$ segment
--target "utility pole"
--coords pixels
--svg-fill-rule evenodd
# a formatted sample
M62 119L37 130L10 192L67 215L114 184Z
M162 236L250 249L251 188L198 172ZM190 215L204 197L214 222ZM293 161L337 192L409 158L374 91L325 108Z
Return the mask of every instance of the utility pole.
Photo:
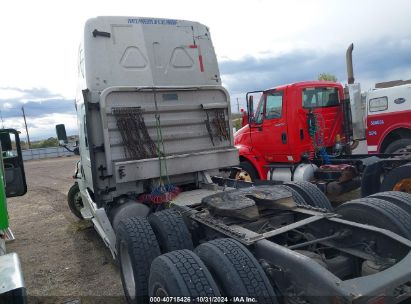
M237 113L240 113L239 100L238 96L236 99L237 103Z
M24 121L26 132L27 136L27 140L29 149L31 149L31 145L29 135L27 126L25 113L24 108L24 106L22 106L22 110Z

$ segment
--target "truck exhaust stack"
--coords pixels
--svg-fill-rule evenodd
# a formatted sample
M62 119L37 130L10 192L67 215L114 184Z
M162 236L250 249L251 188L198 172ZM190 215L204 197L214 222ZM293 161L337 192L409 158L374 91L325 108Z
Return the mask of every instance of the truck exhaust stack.
M354 47L353 43L351 43L348 48L346 52L346 62L347 68L348 84L354 84L355 78L354 79L353 67L352 58L352 54Z

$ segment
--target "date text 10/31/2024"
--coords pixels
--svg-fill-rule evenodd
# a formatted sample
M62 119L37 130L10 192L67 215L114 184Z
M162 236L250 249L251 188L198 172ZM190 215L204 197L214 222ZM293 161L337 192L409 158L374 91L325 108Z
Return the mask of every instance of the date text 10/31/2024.
M195 297L194 298L190 297L150 297L150 303L256 303L257 299L253 297L245 297L241 296L237 297L203 297Z

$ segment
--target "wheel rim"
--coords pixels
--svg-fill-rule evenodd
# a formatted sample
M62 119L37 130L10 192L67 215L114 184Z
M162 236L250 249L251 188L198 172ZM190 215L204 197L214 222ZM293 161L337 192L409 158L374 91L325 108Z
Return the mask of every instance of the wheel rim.
M160 287L156 289L155 296L158 297L162 298L164 297L168 297L169 295L167 291L162 287Z
M398 182L397 182L393 188L394 191L399 191L404 192L411 193L411 178L405 178Z
M82 202L82 200L80 192L77 192L74 197L74 204L77 210L80 211L84 206Z
M124 283L126 289L129 296L132 300L135 299L136 293L136 287L135 282L132 265L131 259L128 250L127 246L125 242L121 242L120 247L120 257L122 273L123 273Z
M407 147L401 147L397 149L390 153L393 154L400 154L407 153L406 148Z
M240 180L248 182L252 182L252 179L249 173L248 172L244 170L241 170L237 172L234 179L236 180Z

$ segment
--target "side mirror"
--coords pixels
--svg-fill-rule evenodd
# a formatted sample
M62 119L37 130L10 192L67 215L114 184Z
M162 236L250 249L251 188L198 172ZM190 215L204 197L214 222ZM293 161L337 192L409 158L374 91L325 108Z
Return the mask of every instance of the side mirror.
M62 145L63 142L64 144L68 143L65 127L65 125L63 124L58 124L57 126L56 124L56 129L57 137L59 141Z
M14 148L12 148L12 143L11 139L10 134L9 132L1 132L0 135L1 147L2 151L10 151Z
M254 115L253 99L253 95L250 95L248 98L247 104L248 108L248 120L249 124L253 121Z
M0 139L1 143L0 164L2 168L0 170L5 182L5 185L0 185L0 187L5 187L6 198L7 197L23 196L27 191L27 187L23 162L23 158L18 131L14 129L0 129Z

